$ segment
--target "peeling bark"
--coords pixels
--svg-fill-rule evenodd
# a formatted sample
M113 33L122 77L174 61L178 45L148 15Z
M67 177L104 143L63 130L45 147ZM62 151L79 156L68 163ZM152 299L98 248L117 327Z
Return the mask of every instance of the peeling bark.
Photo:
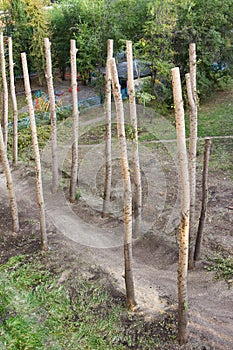
M112 134L111 127L111 74L109 65L109 61L113 56L113 40L109 39L107 43L107 53L106 76L106 93L105 102L106 114L105 118L106 122L105 149L105 156L106 160L105 169L105 177L104 194L103 207L102 218L107 217L109 213L110 201L111 186L112 178L112 163L111 140L111 132Z
M135 197L134 204L135 202L134 215L135 220L134 231L134 236L137 237L140 232L142 213L142 189L141 178L139 157L138 136L137 114L136 105L134 84L133 67L133 63L132 42L130 41L126 41L127 64L128 78L128 88L129 98L130 114L131 124L134 132L134 136L132 142L132 148L133 170L133 174L135 190Z
M71 39L70 43L71 49L70 47L71 67L71 77L72 99L72 160L71 169L70 192L70 202L74 204L76 197L76 189L78 178L78 121L79 115L78 106L77 83L77 71L76 54L77 56L76 41Z
M179 172L181 195L181 211L180 234L179 251L178 274L178 340L180 345L184 344L188 342L188 332L187 328L188 318L188 296L187 285L188 263L189 239L189 221L190 199L189 177L188 164L188 159L186 147L184 111L183 104L182 91L179 68L177 67L172 69L172 76L173 94L175 110L177 138L178 158Z
M127 306L130 310L134 310L136 304L134 290L133 270L132 265L132 196L130 176L130 172L128 163L127 148L124 120L124 112L120 86L116 66L115 60L114 58L110 60L109 59L111 72L113 93L116 107L117 119L117 129L120 152L122 175L123 179L124 197L124 250L125 272L126 296L127 302Z
M37 201L39 209L40 219L40 225L41 243L42 251L47 251L48 249L47 237L46 226L45 211L43 191L42 181L41 166L39 148L37 136L37 132L35 118L33 103L30 84L28 69L26 55L26 53L21 53L21 55L23 70L25 90L26 97L30 119L30 124L34 155L35 159L36 181Z

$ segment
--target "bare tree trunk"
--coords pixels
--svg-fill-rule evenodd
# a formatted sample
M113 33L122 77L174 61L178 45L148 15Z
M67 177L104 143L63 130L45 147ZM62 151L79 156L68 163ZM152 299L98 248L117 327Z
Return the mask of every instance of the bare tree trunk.
M142 189L141 178L139 157L138 142L138 135L137 116L135 94L134 83L133 64L132 41L126 41L127 57L128 82L129 102L130 110L130 114L131 124L133 129L134 135L132 142L132 148L133 170L133 174L135 190L135 195L134 206L135 204L134 213L135 220L134 233L135 237L139 236L141 226L142 208Z
M59 185L58 170L58 166L57 145L57 141L56 118L56 106L54 90L53 83L52 67L51 56L51 52L50 50L51 44L48 38L45 38L44 40L46 56L46 70L45 75L47 83L50 106L51 130L52 128L51 137L51 142L52 164L52 191L54 194L57 190Z
M13 51L12 46L12 38L8 36L8 40L9 60L10 82L10 87L11 95L13 110L13 165L17 167L18 159L18 110L16 94L15 90L14 73Z
M116 66L115 60L114 58L110 60L109 59L111 72L113 93L116 107L117 119L117 128L119 145L120 151L121 165L123 181L124 195L124 249L125 271L126 294L127 302L127 307L131 310L135 309L136 304L134 290L133 272L132 263L132 195L131 186L129 164L128 166L127 146L125 133L124 116L124 112L120 86Z
M190 189L190 216L189 239L189 269L192 269L194 266L194 251L196 231L195 218L196 189L196 164L197 142L197 127L198 123L197 108L197 103L196 80L196 45L193 43L191 43L189 48L190 66L190 74L186 74L186 79L187 91L188 99L190 107L190 133L189 156L189 167Z
M204 159L203 164L202 185L202 205L201 212L197 234L196 241L194 257L195 262L196 261L200 259L201 246L202 242L203 232L207 207L208 199L208 168L210 151L211 143L211 139L207 138L205 140L205 144Z
M173 91L175 110L176 122L179 168L179 172L181 192L181 211L180 234L179 263L178 261L178 340L180 345L188 342L188 332L187 328L188 316L188 303L187 280L188 262L189 240L189 221L190 199L188 164L188 160L186 148L185 131L184 113L181 84L179 67L177 67L172 69L172 77Z
M2 75L3 96L3 109L2 122L3 134L4 142L6 150L7 150L8 135L8 90L6 72L6 66L4 48L4 40L3 33L0 33L0 47Z
M27 64L26 53L21 53L23 71L24 79L25 91L28 108L30 119L30 123L32 140L35 159L36 181L37 199L40 215L40 227L41 239L42 251L47 251L48 249L46 226L45 211L43 191L42 181L41 166L39 148L38 144L36 124L32 98L31 91L30 83Z
M70 192L70 202L73 203L75 202L76 194L76 187L78 179L78 119L79 115L78 106L77 83L77 71L76 54L77 56L76 41L71 39L70 43L71 47L70 51L71 61L71 76L72 98L72 152L72 162L71 169Z
M10 168L7 156L7 153L5 148L2 130L1 124L0 126L0 154L6 180L9 197L10 200L11 212L13 223L13 233L18 233L19 231L19 225L18 212L16 199L14 190L13 185L12 177Z
M107 43L107 52L106 75L106 93L105 102L106 114L105 118L106 122L105 147L105 155L106 159L105 170L105 179L104 192L103 209L102 216L103 218L107 216L109 212L110 200L111 187L112 175L112 164L111 141L111 74L110 70L109 61L113 56L113 40L109 39Z

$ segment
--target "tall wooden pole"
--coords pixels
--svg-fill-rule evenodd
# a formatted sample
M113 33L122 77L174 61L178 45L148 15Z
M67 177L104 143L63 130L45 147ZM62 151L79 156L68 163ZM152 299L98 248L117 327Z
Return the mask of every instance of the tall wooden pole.
M2 109L3 107L2 120L3 135L5 147L7 150L8 134L8 89L6 73L5 50L4 52L4 40L3 33L0 33L0 47L1 63L2 81L3 93L2 100L3 102Z
M172 69L172 80L176 122L177 140L179 171L181 194L181 210L180 233L179 251L178 274L178 340L181 345L188 341L188 332L187 328L188 316L188 302L187 279L188 263L189 241L189 221L190 199L189 177L188 166L188 159L186 147L184 113L182 91L179 68L177 67Z
M192 269L194 266L194 251L196 232L196 220L195 216L196 194L196 164L197 142L197 131L198 123L197 102L196 79L196 47L195 43L191 43L189 47L190 73L191 74L186 74L186 78L187 92L190 109L190 132L189 155L189 167L190 189L190 216L189 239L189 269Z
M135 94L134 83L133 65L133 61L132 42L130 41L126 41L127 64L128 78L128 90L129 96L130 116L132 128L133 128L134 136L132 140L132 149L133 169L134 187L135 185L134 215L135 219L134 232L135 237L139 236L140 231L142 215L142 189L141 178L139 157L138 136L138 132L137 115Z
M105 104L106 113L105 118L106 131L105 138L105 155L106 159L105 168L105 176L104 193L103 208L102 217L106 217L109 213L110 201L111 186L112 176L112 163L111 140L111 102L111 74L110 70L109 61L113 56L113 40L109 39L107 43L107 58L105 84L106 85Z
M12 46L12 38L8 36L8 41L9 61L10 81L10 87L11 95L13 110L13 165L17 167L18 159L18 110L16 94L15 88L14 73L13 51Z
M203 233L204 227L207 208L208 198L208 170L209 158L210 154L211 140L210 138L206 138L205 140L205 144L204 157L203 164L202 185L202 203L201 212L197 233L195 249L194 256L194 260L196 261L200 259L201 247L203 237Z
M26 97L30 119L30 123L32 140L35 160L36 180L37 200L39 209L40 217L40 223L41 243L42 251L47 251L48 249L47 237L46 226L45 211L43 191L42 180L41 166L39 148L38 144L36 124L32 97L29 76L27 62L26 53L21 53L22 64L23 70L25 90Z
M72 99L72 160L71 169L70 192L70 202L73 203L75 202L76 194L76 189L78 178L78 123L79 113L78 106L77 83L77 69L76 54L77 56L76 41L71 39L70 44L71 69L71 77Z
M114 58L109 61L110 63L112 82L113 93L116 107L117 119L117 129L120 152L121 165L123 181L124 195L124 250L125 272L126 295L127 301L127 305L130 310L133 310L136 306L135 296L134 289L133 270L132 261L132 196L130 176L130 172L128 163L127 148L124 119L124 111L122 98L121 93L121 88L119 82L115 60Z
M46 58L46 68L45 75L47 83L49 99L50 116L51 122L51 142L52 164L52 191L54 194L57 190L59 185L58 168L57 142L56 117L56 105L54 89L53 84L52 65L51 56L51 44L48 38L44 39Z

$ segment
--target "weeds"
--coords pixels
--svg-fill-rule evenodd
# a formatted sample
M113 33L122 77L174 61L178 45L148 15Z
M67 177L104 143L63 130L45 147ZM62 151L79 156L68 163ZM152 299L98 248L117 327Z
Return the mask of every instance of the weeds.
M209 257L208 260L210 263L210 265L205 267L207 271L213 271L215 272L215 276L216 280L223 279L229 284L229 287L232 283L233 279L233 257L229 256L225 258L219 254L213 257Z

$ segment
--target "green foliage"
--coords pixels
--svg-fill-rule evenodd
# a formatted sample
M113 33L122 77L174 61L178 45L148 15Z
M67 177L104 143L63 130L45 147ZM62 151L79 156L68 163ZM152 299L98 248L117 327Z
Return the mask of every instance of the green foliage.
M15 73L22 75L20 52L26 52L27 54L28 64L30 73L35 69L39 74L43 73L44 63L44 37L47 37L49 33L48 26L48 18L46 10L43 7L50 2L47 0L4 0L5 8L7 12L7 16L4 17L3 21L5 25L5 35L12 36L15 67Z
M222 279L226 280L229 284L233 282L233 260L232 256L224 257L219 254L213 257L209 257L208 260L210 263L210 265L206 266L206 270L215 272L215 277L217 280Z
M216 62L220 64L224 62L231 68L233 62L232 45L233 36L232 27L233 9L231 0L187 0L178 2L177 11L177 23L174 34L175 64L181 68L182 75L187 72L189 63L188 54L189 43L192 42L196 43L197 49L197 76L198 88L201 97L211 93L216 86L220 77L230 73L232 69L217 72L213 70L213 63Z

